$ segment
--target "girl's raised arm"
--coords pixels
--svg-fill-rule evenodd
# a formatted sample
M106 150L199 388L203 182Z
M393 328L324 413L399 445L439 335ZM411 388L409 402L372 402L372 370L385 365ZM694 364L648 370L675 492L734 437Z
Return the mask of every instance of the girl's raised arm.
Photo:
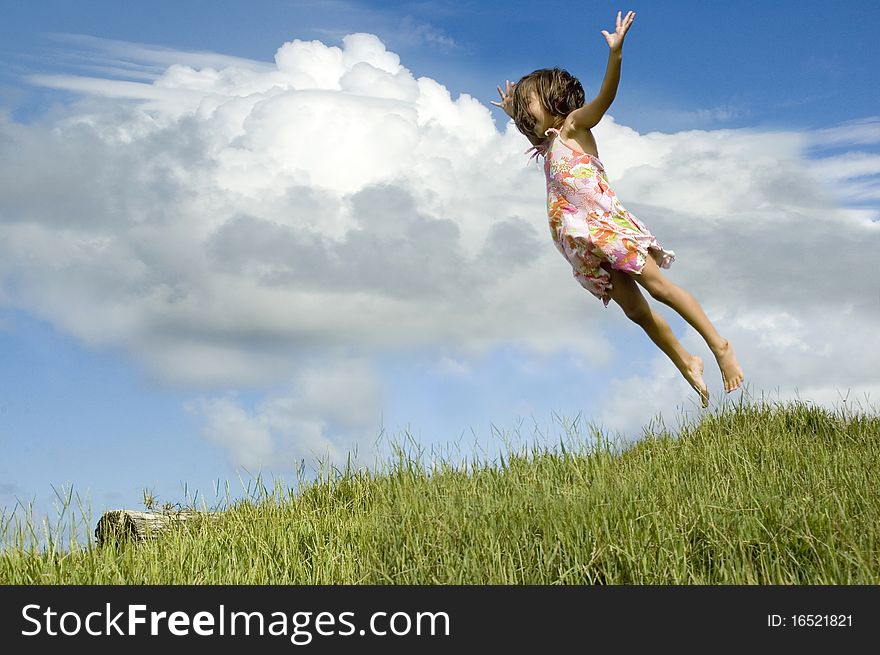
M613 102L619 85L622 56L622 49L624 38L635 17L635 12L629 11L625 17L621 19L621 11L617 15L615 32L611 34L604 30L601 31L609 46L609 57L605 76L599 92L595 99L574 111L566 118L571 130L588 130L597 124Z

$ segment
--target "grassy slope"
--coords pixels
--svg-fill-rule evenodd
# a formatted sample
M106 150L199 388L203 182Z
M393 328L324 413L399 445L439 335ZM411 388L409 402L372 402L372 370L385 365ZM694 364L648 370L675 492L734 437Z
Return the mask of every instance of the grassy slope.
M473 465L467 470L444 466L427 475L424 464L403 454L382 473L342 473L295 492L280 486L226 509L221 521L181 532L156 543L101 549L91 546L58 553L19 546L9 524L0 538L8 547L0 557L0 583L125 584L277 583L312 584L385 583L404 584L620 584L880 584L880 416L834 413L801 403L784 406L764 404L723 408L675 435L656 433L619 455L604 447L591 453L561 449L508 455L497 467Z

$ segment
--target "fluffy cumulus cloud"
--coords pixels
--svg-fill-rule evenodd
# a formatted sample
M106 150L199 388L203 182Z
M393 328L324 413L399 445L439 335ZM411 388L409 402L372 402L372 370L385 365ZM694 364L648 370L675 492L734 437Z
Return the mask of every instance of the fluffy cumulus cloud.
M843 203L856 197L852 188L880 190L880 167L869 153L826 154L828 146L849 147L880 143L880 121L869 118L813 134L752 132L746 130L637 135L633 133L614 151L622 170L616 186L621 197L635 199L629 206L646 218L656 234L667 237L680 259L668 276L698 297L717 328L734 344L747 375L745 396L784 401L797 398L830 406L877 411L880 402L880 350L874 336L880 326L880 290L873 269L874 253L880 245L880 218L876 206L844 207ZM638 370L617 377L600 400L598 414L608 427L633 432L657 415L693 417L696 398L663 355ZM681 341L688 350L704 358L707 379L716 401L723 402L722 382L711 353L695 330L688 328Z
M471 357L508 342L542 353L569 351L609 379L605 407L619 406L629 425L643 418L624 406L634 387L686 397L687 386L665 383L669 365L624 372L614 366L619 349L606 309L579 287L548 238L542 173L525 163L523 138L492 109L466 94L453 99L440 81L414 75L374 35L350 34L339 47L297 39L278 48L273 66L218 56L163 65L151 82L58 75L33 77L35 83L76 92L78 99L65 113L24 125L0 115L0 302L38 315L93 347L123 347L165 382L217 391L295 382L288 393L249 410L230 395L205 396L190 406L205 419L206 436L252 467L320 449L339 456L380 410L381 392L368 361L383 353L428 348L444 353L437 365L461 374ZM874 258L880 244L880 224L870 209L843 209L831 189L876 171L876 157L829 158L825 166L804 160L807 149L876 141L876 121L836 127L813 138L798 132L730 130L640 134L606 116L595 131L611 181L621 198L679 258L668 275L694 293L737 347L753 386L813 387L820 395L840 385L867 390L876 378L879 351L870 338L880 318ZM350 404L325 399L356 395L367 414L350 417ZM333 374L316 374L316 355ZM360 362L353 378L343 373L350 361Z
M522 145L515 134L497 131L489 109L466 94L454 100L442 85L428 78L416 79L374 35L357 34L346 37L341 48L297 40L280 47L273 71L171 65L153 84L53 76L52 85L93 92L67 116L48 127L3 122L4 297L42 315L92 345L119 344L131 349L156 373L171 380L219 386L273 381L312 348L375 349L447 343L480 351L511 334L542 344L550 333L570 342L576 333L567 321L551 327L519 310L520 293L537 293L543 268L542 181L523 165ZM539 303L545 310L571 293L563 288Z
M352 465L371 464L377 454L375 429L381 419L377 409L382 405L382 388L366 361L350 360L300 370L293 385L285 391L266 398L249 412L233 394L220 397L201 397L186 404L186 409L203 420L203 432L206 439L224 448L233 463L254 472L263 468L289 470L299 465L300 461L339 463L346 462L350 455Z

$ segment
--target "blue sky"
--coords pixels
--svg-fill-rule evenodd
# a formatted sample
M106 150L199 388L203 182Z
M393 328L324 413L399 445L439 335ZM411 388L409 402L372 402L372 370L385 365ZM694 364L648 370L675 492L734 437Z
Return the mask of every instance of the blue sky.
M694 402L687 386L646 337L611 304L608 310L577 286L545 233L541 176L518 155L528 145L491 104L497 84L543 66L561 65L582 79L588 95L600 84L608 51L599 30L612 28L617 9L635 9L636 21L626 40L621 88L605 122L596 129L600 153L622 201L680 256L669 278L694 292L722 333L737 345L752 390L830 405L842 397L875 399L880 301L872 261L878 242L878 5L867 2L635 2L627 7L601 1L549 11L539 2L6 2L0 9L0 163L9 183L0 193L0 508L33 501L39 511L51 511L52 486L73 485L97 514L114 507L139 507L143 488L165 501L182 501L184 485L212 500L216 480L232 480L255 469L290 478L310 446L358 444L361 453L377 439L407 431L426 449L458 440L463 454L497 447L491 426L525 436L554 433L555 416L590 420L637 439L648 419ZM388 249L389 261L410 273L402 283L353 259L348 271L361 294L285 268L272 242L301 244L314 202L334 196L334 231L378 248L414 249L454 228L458 241L442 242L465 263L450 269L441 256L417 268ZM388 73L383 82L415 94L416 81L433 80L449 94L426 95L437 87L419 82L419 112L433 112L434 123L386 121L373 104L353 105L371 90L323 99L353 121L297 123L299 58L342 50ZM379 177L321 178L324 162L312 159L311 167L274 149L329 130ZM288 48L282 99L254 106L237 137L203 107L233 107L246 88L274 99L260 76L276 74L275 55L286 43L320 41L311 51ZM457 152L422 187L393 149L400 133L417 140L425 158L453 143ZM288 312L247 286L270 269L301 304ZM686 347L706 358L707 380L714 392L721 386L710 354L694 332L666 308L660 308ZM461 254L478 252L494 223L514 264ZM187 239L221 255L227 268L196 270ZM179 312L171 296L143 297L145 279L196 300ZM346 211L417 199L413 209L357 216ZM369 184L386 184L378 202L358 196ZM185 213L162 231L144 225ZM219 81L208 69L245 71ZM251 163L236 167L243 138ZM367 135L353 146L347 124ZM358 308L388 307L362 320ZM125 243L125 249L102 251L100 243ZM342 44L354 32L375 36Z
M506 2L504 11L481 2L393 2L371 3L319 2L158 2L119 9L117 2L74 2L5 3L2 9L5 105L15 107L21 117L43 112L51 95L23 86L18 75L23 72L74 70L65 46L50 35L82 34L188 50L204 50L270 62L278 45L293 38L334 40L349 32L365 31L377 34L416 73L442 81L454 95L464 91L488 103L499 77L515 77L543 65L563 65L579 76L588 88L596 89L604 70L604 43L598 31L612 24L618 4L592 1L570 19L562 9L548 14L542 2ZM876 41L873 37L880 14L875 2L742 2L672 1L661 9L652 3L633 3L638 19L627 45L623 84L614 106L620 121L641 130L693 128L685 122L688 112L718 110L726 127L765 125L820 127L873 113L876 102Z

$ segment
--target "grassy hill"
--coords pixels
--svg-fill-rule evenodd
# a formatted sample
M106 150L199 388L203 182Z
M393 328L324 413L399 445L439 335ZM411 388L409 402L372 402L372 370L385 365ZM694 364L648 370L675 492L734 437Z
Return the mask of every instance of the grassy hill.
M725 406L672 434L661 429L620 453L609 446L508 453L499 464L455 467L442 463L430 474L423 463L399 450L382 472L340 471L295 490L277 484L225 509L218 520L192 525L154 542L98 547L92 544L64 550L26 545L27 527L7 520L0 530L0 584L141 584L383 584L880 584L880 415L825 410L805 403Z

